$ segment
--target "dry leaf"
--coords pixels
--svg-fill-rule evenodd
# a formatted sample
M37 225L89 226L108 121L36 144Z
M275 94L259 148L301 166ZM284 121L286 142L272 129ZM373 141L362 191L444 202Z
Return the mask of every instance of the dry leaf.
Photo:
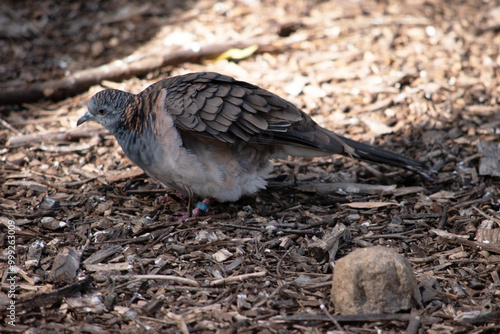
M248 57L252 55L259 47L258 45L253 45L243 49L238 49L236 48L230 49L224 52L214 59L214 63L215 62L222 60L236 59L240 60Z

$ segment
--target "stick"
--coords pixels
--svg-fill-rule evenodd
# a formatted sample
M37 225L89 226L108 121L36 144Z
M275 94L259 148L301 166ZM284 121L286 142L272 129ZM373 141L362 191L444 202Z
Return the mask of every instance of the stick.
M20 86L0 91L0 105L31 102L43 99L59 100L86 91L90 86L98 84L103 80L119 81L131 77L144 75L156 69L169 65L175 65L186 62L198 62L203 58L219 54L233 48L245 48L256 44L260 48L270 45L278 39L278 35L271 35L243 41L231 41L217 44L203 45L195 49L189 49L169 48L164 51L155 48L154 52L143 54L135 54L95 68L81 70L63 78L35 84L28 87ZM15 84L6 84L6 88Z
M170 275L158 275L151 274L147 275L136 275L132 276L134 279L139 280L144 280L142 279L151 280L167 280L191 286L197 287L201 286L199 285L201 284L194 280L182 277Z
M235 282L240 282L249 278L260 277L264 277L266 274L265 270L264 271L258 272L240 275L227 277L228 278L218 279L211 281L209 285L211 286L230 283Z
M435 234L442 238L446 242L452 244L459 244L459 245L471 247L477 250L481 250L481 249L499 254L500 254L500 246L492 244L485 243L468 240L461 236L457 235L441 230L435 229L431 229L430 232Z

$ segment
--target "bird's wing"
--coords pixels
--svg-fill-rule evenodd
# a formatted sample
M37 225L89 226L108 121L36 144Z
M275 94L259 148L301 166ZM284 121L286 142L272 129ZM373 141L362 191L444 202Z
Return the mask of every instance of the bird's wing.
M236 80L230 77L216 73L202 72L173 77L159 82L151 86L139 95L153 93L166 88L165 109L172 117L177 128L181 130L209 137L216 138L221 141L231 143L238 141L263 144L275 144L298 145L316 148L316 137L319 133L314 134L316 124L306 114L289 102L270 92L248 83Z

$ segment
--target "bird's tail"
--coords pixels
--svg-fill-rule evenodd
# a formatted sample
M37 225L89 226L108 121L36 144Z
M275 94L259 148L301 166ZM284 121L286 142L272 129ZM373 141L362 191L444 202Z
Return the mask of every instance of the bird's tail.
M328 135L331 140L328 149L332 152L337 153L367 161L382 164L386 164L402 168L416 172L427 178L431 178L427 173L434 173L424 163L410 158L405 157L395 153L360 142L338 135L328 131Z

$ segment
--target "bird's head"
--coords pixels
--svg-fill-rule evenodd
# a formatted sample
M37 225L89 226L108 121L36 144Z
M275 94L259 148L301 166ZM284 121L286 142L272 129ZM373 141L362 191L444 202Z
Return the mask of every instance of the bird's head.
M88 112L86 113L78 120L77 125L78 126L88 121L93 121L98 123L105 127L109 131L114 134L123 120L122 115L126 107L130 102L134 95L120 90L108 89L109 90L104 90L94 95L88 103Z

